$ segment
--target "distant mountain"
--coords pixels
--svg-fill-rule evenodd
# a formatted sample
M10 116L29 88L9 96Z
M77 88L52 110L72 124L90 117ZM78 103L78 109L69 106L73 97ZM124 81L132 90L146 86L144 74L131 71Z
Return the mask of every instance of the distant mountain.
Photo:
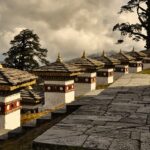
M115 50L111 50L109 51L105 51L106 55L109 56L113 55L117 53ZM103 51L100 53L95 53L88 56L88 57L93 58L100 56L101 56Z

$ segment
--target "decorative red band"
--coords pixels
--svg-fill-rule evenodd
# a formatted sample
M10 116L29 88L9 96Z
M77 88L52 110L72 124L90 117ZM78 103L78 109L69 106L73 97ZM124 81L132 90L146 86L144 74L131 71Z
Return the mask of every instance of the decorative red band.
M16 110L21 108L20 101L21 100L17 100L7 103L0 103L0 115L4 115L10 113L14 111L16 111Z
M100 71L102 72L97 72L97 76L100 77L109 77L113 76L113 72L108 72Z
M96 77L76 77L75 79L75 83L95 83L96 81Z
M145 59L144 58L143 63L150 63L150 59Z
M128 72L128 68L115 68L114 71L117 72Z
M129 64L130 67L142 67L142 63L137 63L139 64L133 63Z
M69 92L74 91L74 84L66 85L61 85L49 84L45 84L45 92L54 92L65 93Z

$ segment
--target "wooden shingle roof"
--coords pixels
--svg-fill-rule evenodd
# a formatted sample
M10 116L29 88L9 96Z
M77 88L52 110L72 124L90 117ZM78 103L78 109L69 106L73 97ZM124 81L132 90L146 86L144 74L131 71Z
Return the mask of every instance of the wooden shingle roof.
M126 54L120 50L120 52L116 54L115 53L112 57L119 60L119 61L123 62L127 62L135 60L135 58L127 54Z
M145 49L147 50L142 50L141 52L147 55L148 58L150 55L150 49Z
M92 58L95 59L98 61L100 61L106 64L107 65L112 64L110 65L115 65L120 63L121 62L117 59L110 57L107 56L103 50L103 52L101 56L96 56Z
M34 75L26 71L24 71L12 68L0 68L0 86L3 85L14 86L26 83L36 79L37 77Z
M136 58L142 58L147 57L147 54L141 51L135 51L134 47L132 51L127 53L129 55Z
M83 68L87 68L86 69L88 68L91 69L89 68L94 69L99 68L105 66L103 65L105 64L100 61L98 61L94 59L89 58L85 56L85 52L83 52L83 54L81 58L78 58L70 60L68 63L73 64L77 66L79 66Z
M38 104L43 102L44 98L44 97L43 93L36 92L32 89L24 89L22 90L21 91L21 99L22 97L21 103L24 104L28 104L31 105L29 104L33 105Z
M69 76L81 74L79 73L83 71L83 69L72 64L67 63L63 62L59 54L58 57L56 61L56 62L50 64L46 66L43 66L33 70L36 74L40 74L39 75L43 73L44 75L44 73L50 76L66 76L64 75Z

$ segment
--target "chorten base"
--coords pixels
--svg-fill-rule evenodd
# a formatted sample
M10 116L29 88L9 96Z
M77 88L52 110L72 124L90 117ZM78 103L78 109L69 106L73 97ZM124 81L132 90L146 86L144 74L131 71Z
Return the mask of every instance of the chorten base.
M116 65L114 71L114 80L116 80L124 75L129 73L129 69L128 65Z
M107 69L107 68L103 69L98 70L97 74L97 78L96 79L97 85L104 85L108 84L113 83L114 79L114 73L112 68Z
M66 104L67 103L72 103L70 102L74 101L75 97L74 85L74 81L72 80L69 80L65 81L45 81L45 94L44 92L45 101L44 108L47 109L55 109L60 107Z
M79 96L86 94L86 93L96 89L96 73L84 73L86 74L79 75L79 76L75 78L75 95L76 97Z
M134 73L142 71L142 62L140 61L136 61L129 64L129 73Z

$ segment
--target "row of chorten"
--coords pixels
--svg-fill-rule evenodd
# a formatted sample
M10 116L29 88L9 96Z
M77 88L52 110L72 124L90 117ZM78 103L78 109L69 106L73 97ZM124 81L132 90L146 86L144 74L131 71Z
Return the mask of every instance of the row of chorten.
M87 57L84 50L82 57L77 58L64 63L59 53L56 61L46 66L43 66L33 70L34 75L25 71L21 71L17 69L7 68L0 67L0 122L2 122L0 125L0 129L15 129L21 125L20 119L21 103L20 105L21 100L21 96L20 94L21 90L32 85L36 83L37 76L41 77L44 81L44 109L50 109L55 108L61 105L64 105L71 102L75 100L75 96L85 94L85 93L96 89L97 81L101 84L102 83L110 83L114 82L113 77L119 77L129 72L137 72L142 70L142 68L150 68L150 59L148 55L142 52L136 52L133 48L132 52L125 53L121 51L113 56L107 56L104 51L101 56L99 56L92 58ZM28 91L29 95L34 95L32 94ZM13 119L15 117L16 118L15 122ZM7 117L12 115L13 117ZM9 119L8 118L13 118Z

